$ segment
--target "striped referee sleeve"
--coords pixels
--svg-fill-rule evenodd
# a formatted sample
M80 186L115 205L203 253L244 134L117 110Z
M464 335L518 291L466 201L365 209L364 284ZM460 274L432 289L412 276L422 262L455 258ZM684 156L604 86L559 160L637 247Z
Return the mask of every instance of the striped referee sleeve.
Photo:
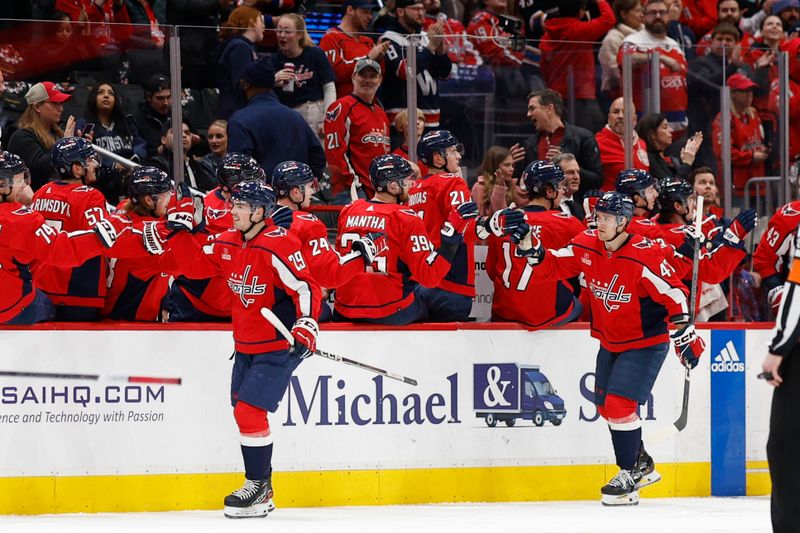
M800 250L798 246L800 242L800 235L798 235L794 255L788 277L785 282L782 299L776 320L776 324L773 333L773 338L769 349L771 353L786 357L796 345L800 336L800 289Z

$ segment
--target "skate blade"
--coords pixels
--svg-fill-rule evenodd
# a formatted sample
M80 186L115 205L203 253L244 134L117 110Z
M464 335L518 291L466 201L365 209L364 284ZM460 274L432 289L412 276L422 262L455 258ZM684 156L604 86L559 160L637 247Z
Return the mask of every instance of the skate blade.
M654 470L654 471L642 477L640 481L636 485L636 490L653 484L661 480L662 476L658 472Z
M634 506L639 504L639 496L638 491L634 491L634 492L620 496L608 495L602 494L601 501L602 505L607 506Z
M224 515L228 518L236 519L243 518L256 518L265 517L275 508L271 499L267 502L243 508L224 506Z

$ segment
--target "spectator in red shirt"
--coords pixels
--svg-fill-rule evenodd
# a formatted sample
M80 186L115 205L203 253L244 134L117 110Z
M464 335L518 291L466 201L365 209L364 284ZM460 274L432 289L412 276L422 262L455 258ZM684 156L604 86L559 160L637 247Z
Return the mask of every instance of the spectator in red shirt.
M724 22L730 23L739 30L741 38L739 41L741 52L744 53L753 45L753 38L748 33L742 32L740 26L742 13L737 0L719 0L717 7L717 25ZM696 51L698 56L701 56L710 53L709 47L713 38L713 30L698 40Z
M684 3L683 15L680 22L687 25L698 36L704 35L710 31L714 26L716 22L716 14L717 0L693 0Z
M545 30L540 46L542 52L541 69L547 86L563 95L569 97L569 73L572 73L574 92L576 125L595 132L601 129L603 122L602 113L596 98L595 61L594 44L600 41L614 27L616 20L613 12L606 0L595 0L600 13L598 18L585 22L587 0L562 0L559 5L558 17L548 17L544 26Z
M625 163L625 147L624 143L625 121L625 114L623 97L619 97L612 102L609 111L607 124L595 136L599 150L604 172L604 177L601 191L615 191L614 182L619 172L628 167ZM633 168L649 171L650 167L646 146L643 140L633 130L633 151L632 158ZM631 119L633 127L636 123L635 107Z

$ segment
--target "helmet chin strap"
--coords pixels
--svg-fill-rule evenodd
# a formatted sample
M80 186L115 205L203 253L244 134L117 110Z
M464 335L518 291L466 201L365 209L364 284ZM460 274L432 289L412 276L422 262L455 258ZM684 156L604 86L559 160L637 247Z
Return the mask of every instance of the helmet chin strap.
M612 242L625 232L631 219L625 219L626 223L623 225L617 223L614 236L610 239L603 241L606 242ZM625 218L619 216L617 218ZM622 228L620 231L620 227Z
M254 210L251 211L248 217L248 221L251 225L245 230L240 230L243 236L245 236L249 233L259 224L265 221L266 217L262 217L261 221L253 221L253 216Z

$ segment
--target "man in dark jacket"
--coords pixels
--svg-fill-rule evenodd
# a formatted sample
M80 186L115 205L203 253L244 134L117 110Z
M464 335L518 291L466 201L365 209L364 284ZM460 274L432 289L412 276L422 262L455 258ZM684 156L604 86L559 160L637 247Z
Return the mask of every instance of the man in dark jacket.
M552 90L548 89L543 91L531 93L528 97L528 107L527 116L533 123L536 130L533 135L524 141L525 155L524 161L517 162L517 174L521 174L522 169L534 160L551 160L562 152L573 153L580 167L581 182L578 196L582 197L584 191L600 188L603 182L603 173L598 146L594 136L591 131L563 122L564 103L561 95Z
M143 86L145 100L139 104L134 120L139 133L146 143L148 156L156 155L160 146L165 123L170 118L171 98L171 90L168 78L160 73L149 78Z
M235 112L231 117L228 124L228 151L247 154L255 159L270 177L274 167L283 161L292 160L308 164L317 178L321 178L326 162L324 150L317 137L300 114L279 102L273 91L275 72L269 57L250 64L242 74L242 86L248 102L246 107Z

